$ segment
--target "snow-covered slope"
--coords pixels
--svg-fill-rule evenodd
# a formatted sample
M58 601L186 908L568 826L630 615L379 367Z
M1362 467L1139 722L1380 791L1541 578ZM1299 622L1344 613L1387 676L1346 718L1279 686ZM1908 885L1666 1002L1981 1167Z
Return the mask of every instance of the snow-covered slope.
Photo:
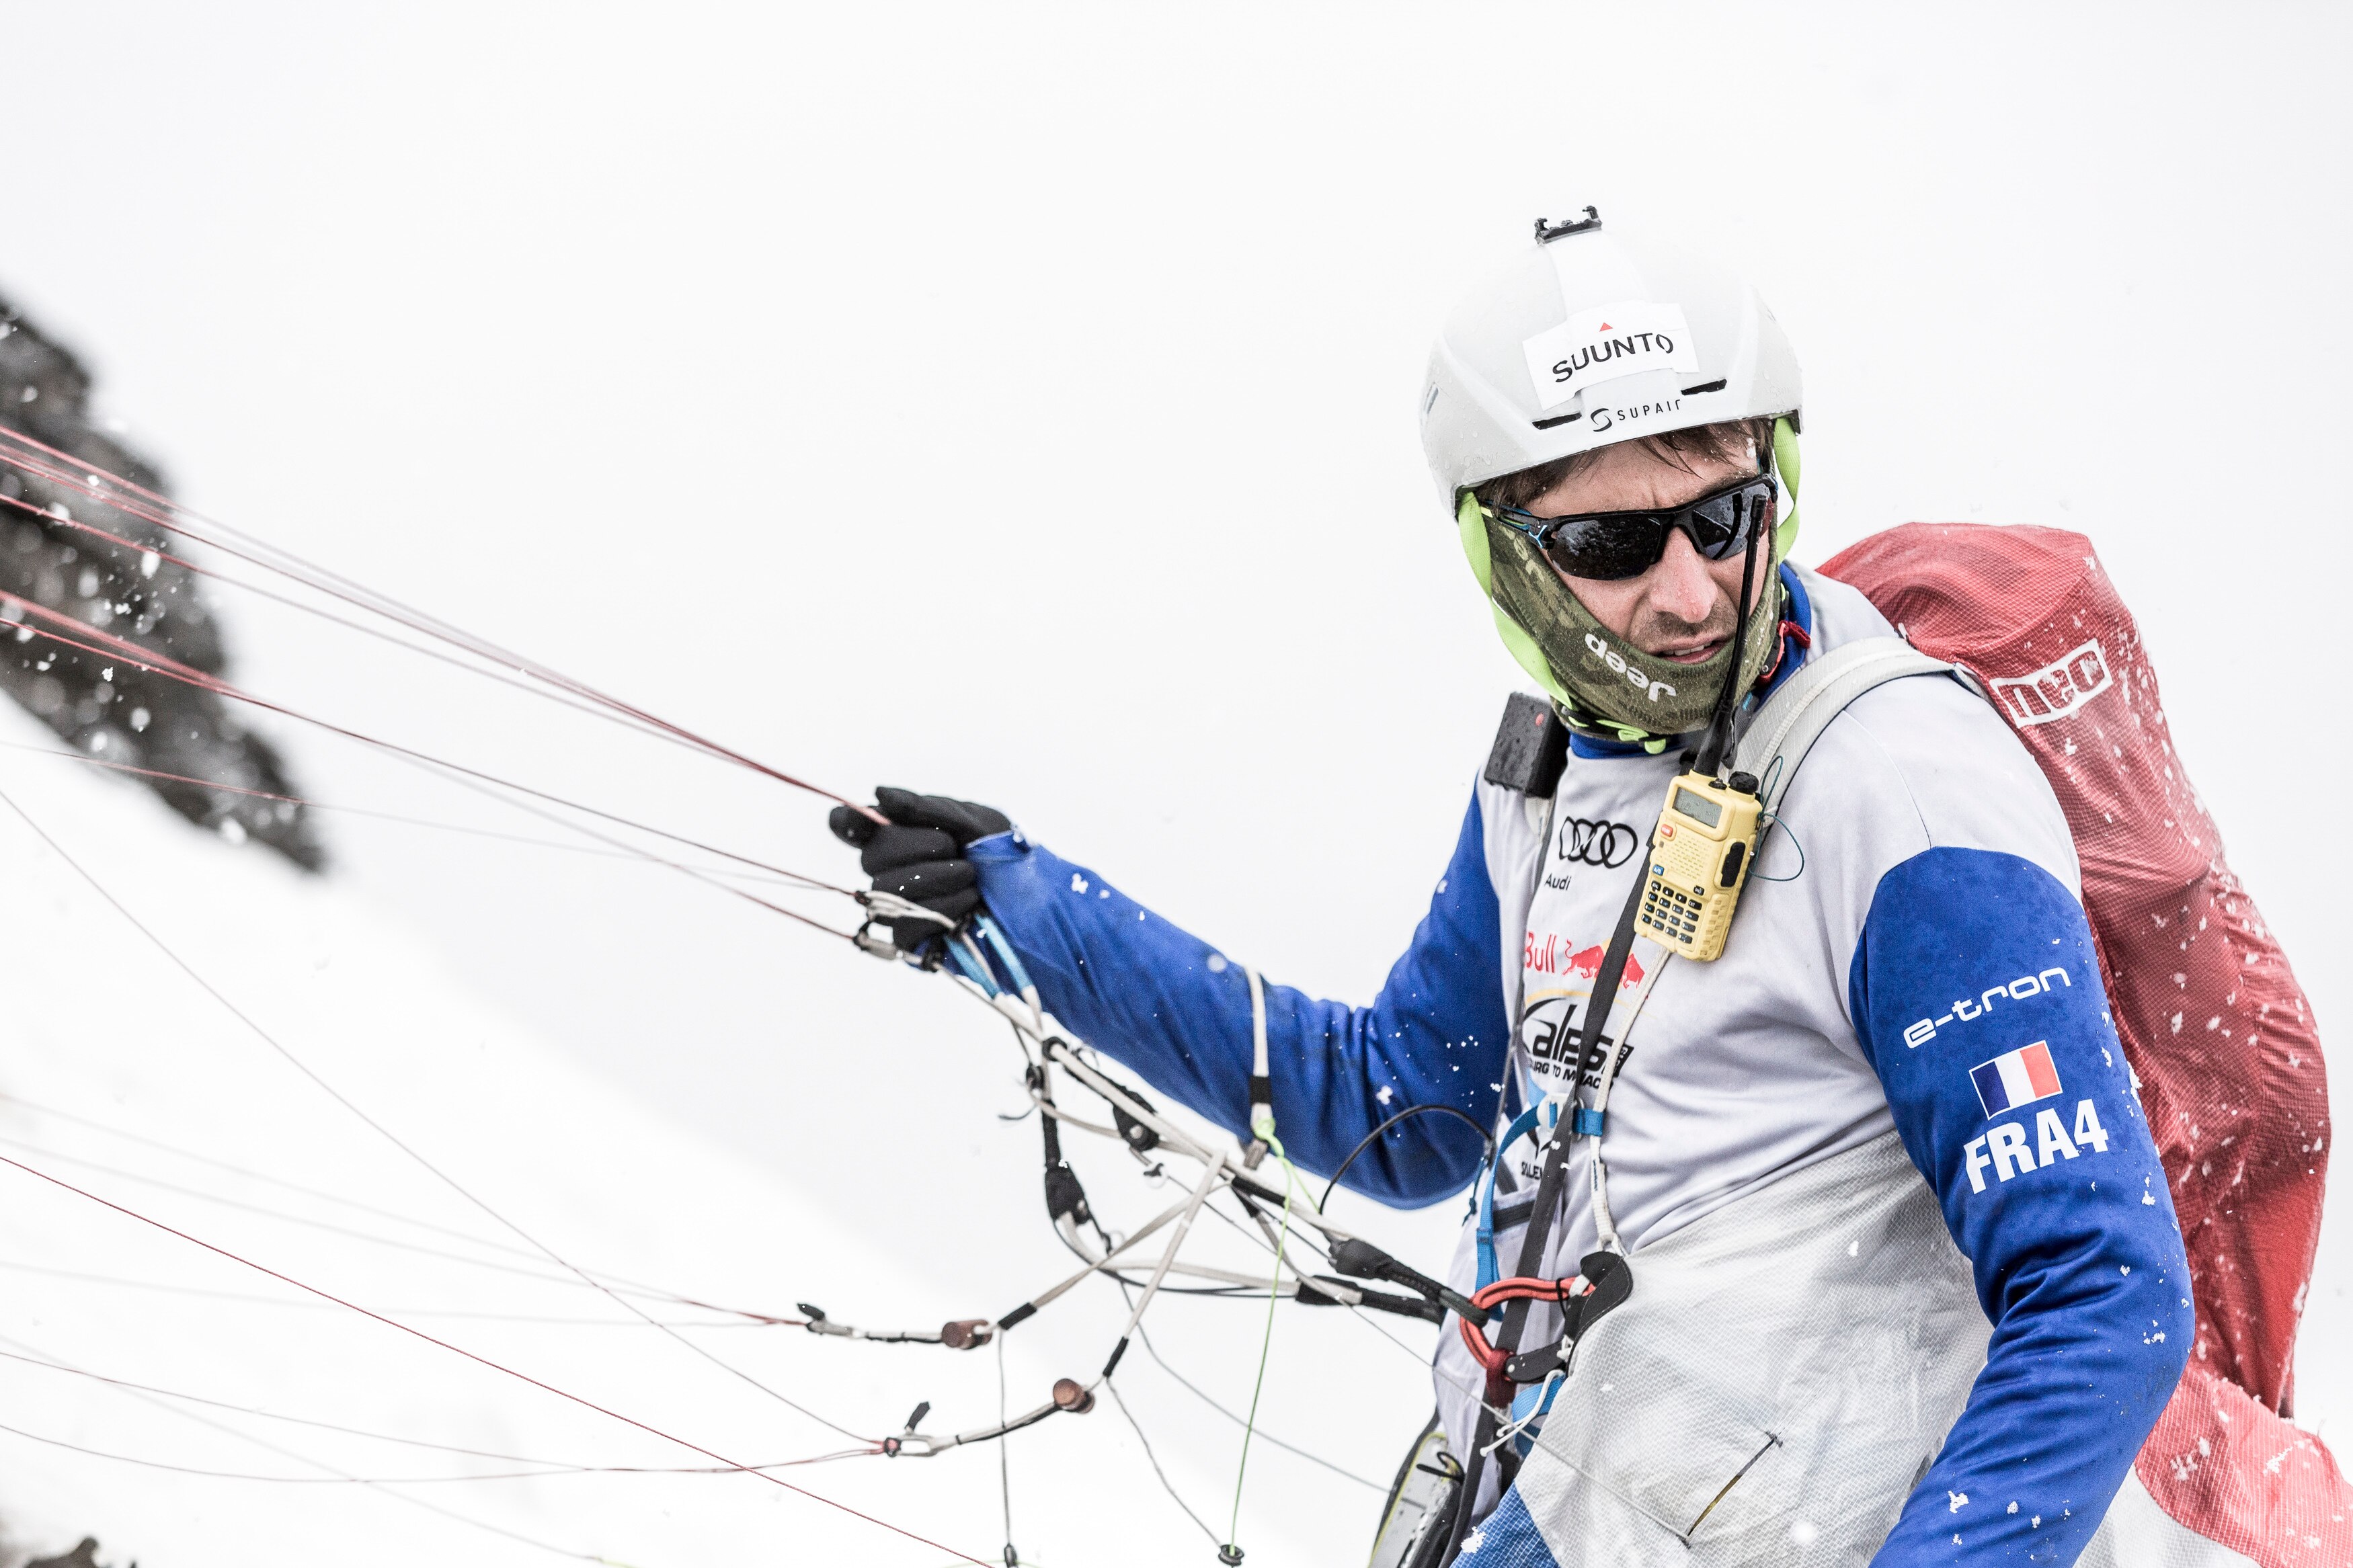
M0 1516L19 1544L56 1551L93 1531L107 1560L172 1565L533 1561L533 1542L641 1568L744 1560L935 1564L947 1555L745 1476L571 1474L502 1480L438 1479L567 1465L679 1467L710 1460L313 1297L10 1165L0 1170ZM765 1464L841 1449L849 1441L665 1337L543 1258L355 1118L193 981L9 810L0 806L0 859L15 918L0 955L0 1155L734 1459ZM869 1326L922 1327L1008 1308L924 1269L927 1237L959 1224L957 1160L924 1156L920 1131L890 1133L931 1171L936 1198L881 1235L850 1235L821 1195L801 1193L649 1115L447 981L435 956L335 887L191 830L143 794L69 762L0 751L0 789L229 1001L413 1149L569 1260L707 1301L788 1315L805 1300ZM1020 1438L1012 1454L1016 1535L1027 1555L1050 1563L1204 1561L1210 1548L1158 1490L1131 1430L1109 1404ZM861 1435L897 1429L918 1397L936 1402L936 1432L984 1425L998 1407L994 1356L848 1343L637 1297L694 1345ZM983 1447L926 1462L865 1458L779 1474L991 1563L1003 1542L997 1456ZM1348 1562L1369 1534L1369 1491L1261 1444L1244 1535L1259 1561ZM1139 1356L1121 1378L1175 1476L1223 1531L1235 1431ZM1098 1366L1118 1304L1106 1287L1011 1337L1005 1367L1016 1409L1039 1402L1052 1377ZM1188 1369L1232 1399L1245 1396L1263 1309L1181 1300L1154 1318L1171 1360L1205 1313L1248 1352ZM41 1361L277 1415L531 1460L531 1464L414 1447L96 1383ZM1409 1354L1358 1334L1408 1403L1421 1378ZM1038 1215L1028 1270L1039 1287L1067 1268ZM781 1105L776 1136L840 1107ZM1391 1433L1337 1445L1376 1468ZM0 741L37 742L37 727L8 710ZM1284 1349L1318 1338L1283 1321ZM1112 1209L1130 1195L1096 1178Z

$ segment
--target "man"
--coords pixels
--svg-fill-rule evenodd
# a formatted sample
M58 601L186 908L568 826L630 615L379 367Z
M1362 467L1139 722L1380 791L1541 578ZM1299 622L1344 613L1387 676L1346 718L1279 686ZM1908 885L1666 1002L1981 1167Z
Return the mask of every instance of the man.
M1472 1336L1451 1319L1435 1367L1442 1428L1472 1479L1445 1545L1465 1563L2107 1562L2094 1535L2179 1376L2189 1339L2189 1273L2162 1173L2109 1020L2067 824L2042 773L1990 707L1944 674L1889 680L1833 709L1797 776L1726 781L1725 800L1786 790L1744 884L1720 957L1683 937L1697 902L1634 927L1673 829L1661 805L1698 747L1704 773L1803 667L1892 629L1859 594L1785 560L1795 528L1799 372L1780 329L1748 287L1694 259L1609 234L1590 213L1538 229L1537 244L1462 302L1440 335L1421 406L1427 455L1506 644L1551 700L1535 721L1571 731L1565 767L1514 767L1511 715L1425 919L1369 1008L1267 988L1271 1107L1292 1158L1325 1173L1400 1110L1451 1105L1504 1142L1484 1178L1482 1141L1451 1115L1408 1115L1348 1169L1348 1184L1387 1203L1426 1205L1480 1182L1450 1282L1463 1292L1509 1275L1552 1282ZM959 920L986 902L1060 1022L1166 1093L1248 1137L1250 1002L1237 967L980 806L883 790L889 828L836 813L878 885ZM938 930L902 921L902 947Z

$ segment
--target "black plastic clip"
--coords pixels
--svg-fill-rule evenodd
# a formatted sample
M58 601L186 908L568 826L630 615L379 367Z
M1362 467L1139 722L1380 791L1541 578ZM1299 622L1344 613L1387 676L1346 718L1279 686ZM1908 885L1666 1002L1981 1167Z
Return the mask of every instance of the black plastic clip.
M1554 1344L1514 1355L1505 1363L1504 1376L1516 1384L1540 1382L1565 1365L1562 1344Z
M1557 1342L1514 1354L1505 1363L1504 1376L1511 1382L1520 1384L1538 1383L1565 1367L1579 1338L1598 1321L1630 1297L1633 1279L1630 1263L1618 1254L1597 1250L1581 1259L1579 1274L1585 1289L1563 1299L1564 1329Z
M1429 1321L1442 1321L1443 1311L1450 1310L1478 1326L1484 1326L1490 1314L1462 1295L1406 1266L1378 1247L1359 1238L1348 1237L1335 1245L1330 1255L1335 1267L1342 1273L1356 1279L1377 1279L1406 1287L1442 1310L1429 1316Z
M1123 1141L1139 1156L1156 1147L1160 1142L1160 1136L1155 1130L1134 1117L1122 1105L1114 1101L1112 1106L1115 1127ZM1147 1112L1157 1111L1152 1103L1131 1087L1124 1092Z

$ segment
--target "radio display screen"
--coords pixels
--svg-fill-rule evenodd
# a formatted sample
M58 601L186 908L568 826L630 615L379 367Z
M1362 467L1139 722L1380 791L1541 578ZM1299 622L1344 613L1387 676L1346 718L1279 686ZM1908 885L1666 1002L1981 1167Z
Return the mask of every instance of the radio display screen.
M1711 828L1720 826L1722 821L1722 807L1716 803L1692 791L1679 787L1675 792L1674 810Z

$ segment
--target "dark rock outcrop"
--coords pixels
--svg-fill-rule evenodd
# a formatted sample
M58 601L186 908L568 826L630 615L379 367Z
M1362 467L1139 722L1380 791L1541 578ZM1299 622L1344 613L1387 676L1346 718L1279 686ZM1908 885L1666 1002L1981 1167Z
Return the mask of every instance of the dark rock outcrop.
M208 674L223 674L227 661L219 625L194 574L152 552L174 548L165 531L70 488L0 460L0 591L31 600ZM227 702L209 692L0 624L0 688L79 751L98 758L244 790L294 795L274 749L239 726ZM154 466L93 422L89 407L90 375L79 361L0 300L0 422L98 469L160 492L165 488ZM191 822L230 837L256 838L306 868L320 869L323 854L300 805L167 780L141 781ZM70 517L132 542L125 549L70 525Z

